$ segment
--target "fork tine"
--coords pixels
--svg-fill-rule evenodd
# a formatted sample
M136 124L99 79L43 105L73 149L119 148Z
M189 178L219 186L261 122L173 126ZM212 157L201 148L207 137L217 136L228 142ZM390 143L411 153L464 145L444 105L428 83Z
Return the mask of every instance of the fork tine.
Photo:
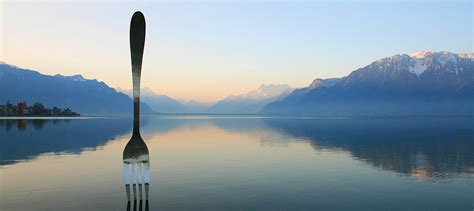
M143 178L142 167L142 163L140 162L137 163L138 173L138 186L139 198L141 201L142 197L142 186Z
M137 210L142 211L143 210L142 207L142 201L140 198L139 205L139 209Z
M130 164L128 163L124 163L123 166L124 181L125 185L126 192L127 196L127 200L130 201Z
M145 161L147 162L143 162L144 170L144 175L145 191L145 196L146 200L148 200L149 190L149 179L150 181L149 175L150 177L149 172L150 165L149 167L149 161Z
M134 161L131 165L132 169L132 180L133 188L132 186L133 190L133 196L136 201L137 198L136 188L137 180L137 171L136 173L137 167L136 168L137 163L135 162Z

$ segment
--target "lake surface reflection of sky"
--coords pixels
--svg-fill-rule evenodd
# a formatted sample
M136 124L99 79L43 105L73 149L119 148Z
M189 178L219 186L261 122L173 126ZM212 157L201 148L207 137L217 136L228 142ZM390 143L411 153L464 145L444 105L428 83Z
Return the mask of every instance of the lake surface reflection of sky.
M209 210L330 210L472 210L474 206L474 125L471 117L394 117L350 118L299 118L277 117L273 118L218 116L153 116L142 119L142 135L149 148L151 169L149 210L188 210L192 209ZM131 120L126 118L82 119L0 120L0 210L126 210L127 204L123 183L122 166L122 152L131 135Z

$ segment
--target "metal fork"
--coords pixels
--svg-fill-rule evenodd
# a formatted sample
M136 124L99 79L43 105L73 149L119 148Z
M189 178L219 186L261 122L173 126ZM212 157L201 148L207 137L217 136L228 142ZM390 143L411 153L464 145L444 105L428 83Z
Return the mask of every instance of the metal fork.
M123 163L125 186L128 201L130 202L130 188L132 188L134 200L137 201L137 183L138 185L139 200L143 200L142 191L142 186L144 183L145 189L145 198L148 202L149 184L149 153L146 145L140 135L139 126L140 89L140 82L142 61L145 41L145 31L146 25L144 16L141 12L137 11L132 16L130 27L130 44L132 68L133 90L133 106L134 110L133 127L133 131L132 136L125 148L123 154Z

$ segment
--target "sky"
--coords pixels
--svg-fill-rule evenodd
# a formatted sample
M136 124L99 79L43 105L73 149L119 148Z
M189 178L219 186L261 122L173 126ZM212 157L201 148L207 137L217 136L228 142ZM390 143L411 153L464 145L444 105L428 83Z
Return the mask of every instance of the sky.
M129 25L132 14L138 9L144 13L147 24L145 51L142 72L142 87L149 87L156 92L178 99L212 102L230 95L242 94L255 89L261 84L288 84L296 88L308 86L314 78L341 77L376 60L397 54L417 52L423 50L446 51L457 53L473 53L474 8L472 0L454 1L252 1L63 1L0 1L0 61L48 74L76 75L81 73L85 78L101 80L113 87L131 90L131 76L129 42Z

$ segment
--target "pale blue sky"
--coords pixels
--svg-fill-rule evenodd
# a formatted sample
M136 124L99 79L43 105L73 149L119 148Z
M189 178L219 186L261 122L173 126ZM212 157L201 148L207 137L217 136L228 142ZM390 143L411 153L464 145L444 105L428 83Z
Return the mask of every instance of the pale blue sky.
M424 50L442 50L454 52L473 52L473 1L363 1L259 2L252 1L176 2L89 2L70 3L45 2L1 2L1 45L0 60L19 66L38 70L47 74L59 73L69 75L80 73L89 78L96 78L114 87L130 89L131 82L128 35L130 17L135 10L141 10L145 15L147 23L147 36L144 61L142 85L175 98L213 101L231 94L240 94L256 88L262 83L286 83L295 87L307 86L314 78L340 77L375 60L396 54L409 53Z

